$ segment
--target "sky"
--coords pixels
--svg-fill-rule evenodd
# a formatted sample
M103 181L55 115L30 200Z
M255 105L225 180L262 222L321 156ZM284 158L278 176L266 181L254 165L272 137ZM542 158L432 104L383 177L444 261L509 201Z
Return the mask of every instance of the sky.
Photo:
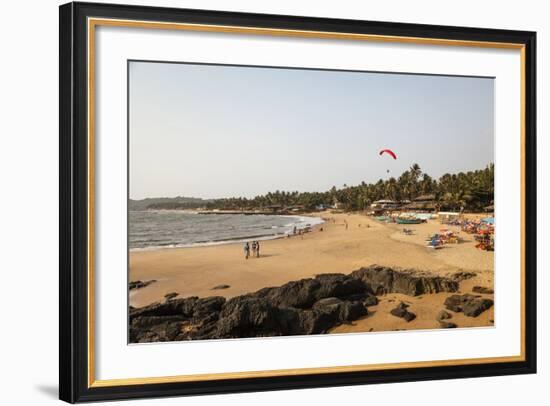
M146 62L129 63L129 172L131 198L187 196L205 198L250 197L276 190L325 191L333 186L354 185L399 175L417 162L423 171L435 178L447 173L480 169L494 161L494 83L492 78L480 78L254 67ZM397 160L378 152L388 147L397 154Z

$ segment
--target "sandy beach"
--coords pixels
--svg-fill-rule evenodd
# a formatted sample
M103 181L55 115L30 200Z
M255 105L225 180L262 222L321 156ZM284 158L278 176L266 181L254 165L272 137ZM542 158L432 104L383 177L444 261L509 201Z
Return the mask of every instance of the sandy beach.
M470 293L473 286L493 287L493 253L476 249L473 236L460 232L462 243L445 245L442 249L435 250L425 247L425 237L444 228L437 220L431 220L427 223L406 226L414 231L412 235L404 235L402 225L380 223L370 217L359 214L334 214L325 212L313 214L329 220L304 235L261 242L261 258L244 259L242 244L230 244L214 246L143 251L131 251L129 281L157 280L149 286L130 291L130 305L136 307L144 306L156 301L163 301L166 294L176 292L180 297L197 296L201 297L216 296L232 297L255 291L265 287L279 286L287 282L326 273L349 273L361 267L377 264L394 268L416 269L430 275L447 276L460 271L476 272L476 277L461 282L459 293ZM449 293L439 293L415 297L399 294L388 294L381 297L378 305L369 308L370 314L366 317L349 324L336 327L333 332L374 331L439 327L436 317ZM452 322L460 327L492 325L494 316L492 308L477 317L467 317L459 313L453 314ZM401 300L409 305L409 310L418 316L410 322L388 314ZM220 285L229 285L227 289L212 289ZM448 228L459 231L457 226ZM490 294L483 297L493 298Z

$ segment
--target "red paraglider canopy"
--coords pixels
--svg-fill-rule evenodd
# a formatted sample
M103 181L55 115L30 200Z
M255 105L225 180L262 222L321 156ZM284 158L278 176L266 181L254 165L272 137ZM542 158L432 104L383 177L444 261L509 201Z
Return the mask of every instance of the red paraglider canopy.
M398 158L397 157L395 153L392 150L388 149L382 149L379 153L379 155L383 155L381 154L386 153L393 157L394 160Z

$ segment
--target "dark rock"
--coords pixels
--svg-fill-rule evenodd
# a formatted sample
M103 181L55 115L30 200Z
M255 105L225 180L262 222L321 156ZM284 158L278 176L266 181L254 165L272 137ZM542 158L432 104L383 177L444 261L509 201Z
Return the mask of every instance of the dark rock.
M410 305L405 302L402 301L397 307L401 309L407 309Z
M251 295L258 297L266 298L276 306L300 308L305 309L310 308L318 300L329 297L339 297L365 293L366 289L365 285L360 281L343 274L321 274L312 279L305 279L290 282L279 287L265 288Z
M343 302L342 300L336 297L329 297L327 298L321 299L314 304L312 308L315 310L330 308L336 306L340 306Z
M178 298L175 291L162 303L154 303L141 308L129 308L130 342L175 341L202 339L255 337L289 335L322 334L343 323L348 323L368 315L367 307L378 304L378 298L374 295L393 292L414 295L444 291L456 292L458 283L448 278L426 276L410 271L395 271L389 268L371 266L354 272L350 275L338 274L324 274L311 278L289 282L281 286L266 288L227 300L219 296L203 298L196 297ZM407 310L408 305L402 302L391 313L408 321L414 320L415 315ZM229 285L218 285L214 289L228 289ZM466 307L469 313L477 310ZM134 285L139 286L144 282L138 281Z
M451 279L452 279L458 282L465 280L470 279L478 275L477 274L472 272L459 271L461 272L457 272L452 275L451 274Z
M462 295L453 295L447 298L444 303L447 309L456 312L463 312L467 316L472 317L476 317L484 311L488 309L493 306L493 300L479 297L474 295L466 294Z
M441 320L439 320L439 325L440 323L441 328L455 328L458 326L454 323Z
M285 335L290 333L290 323L297 320L297 312L281 311L268 300L264 298L236 297L227 302L220 313L217 325L216 336L228 338L270 336Z
M473 317L477 317L478 315L492 307L494 302L490 299L483 298L477 299L467 302L463 307L463 312L466 316Z
M218 285L212 288L212 290L219 290L226 289L230 288L230 285L225 284L221 284L219 285Z
M297 281L293 281L279 287L264 288L251 295L257 297L264 298L276 306L303 308L309 308L319 299L318 294L320 287L319 281L312 279L304 279Z
M133 281L129 282L129 290L138 289L145 287L155 282L156 282L156 280L152 280L144 281L139 280L137 281Z
M465 302L471 298L473 298L473 296L467 294L465 295L453 295L447 298L444 302L444 306L449 310L456 312L461 312L462 310L462 306Z
M337 325L337 311L328 312L326 311L303 310L298 313L299 323L299 329L302 333L300 334L320 334L327 333L331 327Z
M363 304L366 306L374 306L378 304L379 302L378 298L376 296L372 295L364 299Z
M170 316L179 315L190 318L197 314L215 312L219 311L226 299L222 297L212 297L208 298L188 297L189 298L178 299L174 299L161 303L154 303L148 306L136 309L130 311L130 319L147 316Z
M408 323L416 318L415 314L408 311L407 308L409 307L406 303L401 302L398 306L390 311L391 314L397 317L398 317L405 319Z
M471 290L475 293L486 294L493 294L494 292L494 290L490 288L478 286L474 286Z
M415 319L416 317L416 315L414 313L410 312L407 311L403 318L408 322L409 322Z
M436 319L437 320L439 321L451 318L452 316L451 314L444 310L442 310L437 314Z
M170 292L172 293L169 293L164 296L166 300L169 300L174 298L178 296L179 294L175 292Z
M367 287L369 291L377 295L392 293L401 293L413 296L418 296L422 294L443 292L456 292L458 289L458 282L445 277L433 276L420 276L411 271L395 271L389 268L378 266L370 266L372 267L362 268L353 272L351 276L362 281Z

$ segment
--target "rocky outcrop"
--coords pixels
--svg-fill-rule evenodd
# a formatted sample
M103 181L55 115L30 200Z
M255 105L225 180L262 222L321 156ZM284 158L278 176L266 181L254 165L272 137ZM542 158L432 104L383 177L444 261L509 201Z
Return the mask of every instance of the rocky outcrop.
M459 286L458 282L449 278L436 276L422 276L411 270L397 271L389 268L378 266L373 266L366 268L362 268L352 273L352 277L360 280L368 287L369 291L377 295L388 293L400 293L412 296L417 296L422 294L444 292L456 292Z
M405 293L412 296L443 291L456 292L458 283L446 278L418 275L411 271L398 271L383 267L373 266L358 270L349 275L339 274L326 274L287 283L281 286L265 288L255 292L227 299L217 296L202 298L195 297L179 298L173 296L161 303L156 303L140 308L131 308L129 314L130 342L178 341L200 339L232 338L319 334L326 333L333 327L356 320L368 314L368 307L379 303L376 295L391 292ZM406 309L406 305L402 303L393 314L408 321L414 319L415 315Z
M144 281L139 280L137 281L133 281L129 282L129 290L138 289L145 287L155 282L156 282L156 280L152 280Z
M366 285L361 281L343 274L323 274L311 279L304 279L297 281L293 281L279 287L263 288L252 295L265 298L276 306L302 308L302 309L311 308L313 304L322 299L330 297L347 298L351 298L356 300L365 299L373 294L368 290Z
M473 295L467 294L462 295L453 295L447 298L444 303L445 307L449 310L456 312L463 312L467 316L472 317L476 317L483 312L493 306L493 300Z
M178 296L179 294L176 292L169 292L171 293L167 293L164 297L165 297L165 300L170 300Z

